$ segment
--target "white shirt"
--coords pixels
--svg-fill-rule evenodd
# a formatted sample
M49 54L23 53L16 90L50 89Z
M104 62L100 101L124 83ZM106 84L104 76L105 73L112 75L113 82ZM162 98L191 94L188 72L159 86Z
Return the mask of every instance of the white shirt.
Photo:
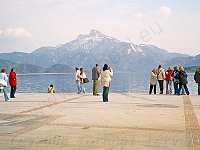
M77 76L80 76L80 70L77 70L75 75L75 79L76 81L81 79Z

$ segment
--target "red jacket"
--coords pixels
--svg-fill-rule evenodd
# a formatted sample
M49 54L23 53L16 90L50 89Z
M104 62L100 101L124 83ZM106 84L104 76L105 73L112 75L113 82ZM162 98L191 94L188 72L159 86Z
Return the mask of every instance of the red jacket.
M173 70L167 70L165 74L166 74L166 76L165 80L172 80L171 74L173 73Z
M16 86L17 85L17 81L16 74L14 71L11 71L9 75L9 82L10 86Z

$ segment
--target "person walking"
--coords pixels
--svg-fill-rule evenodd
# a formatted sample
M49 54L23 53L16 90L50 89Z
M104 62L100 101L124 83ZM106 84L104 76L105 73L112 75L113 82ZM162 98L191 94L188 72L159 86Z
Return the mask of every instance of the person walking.
M177 76L178 72L177 66L175 66L173 71L171 75L172 79L173 79L174 89L174 94L177 95L178 93L178 88L179 80Z
M14 70L14 68L12 68L9 75L9 82L11 89L10 94L10 98L15 98L15 94L17 86L17 79L16 74Z
M189 95L189 91L187 87L188 82L187 79L187 75L185 71L184 70L183 66L181 66L179 67L179 71L177 75L177 76L179 80L179 84L178 95L180 95L180 90L181 92L182 86L183 86L187 95Z
M100 70L98 68L98 64L96 64L94 68L93 66L92 73L93 87L93 95L95 96L99 96L98 92L99 84L99 79L98 81L100 74Z
M86 90L85 89L85 84L84 80L86 77L87 79L86 74L83 69L84 68L80 68L80 92L83 92L85 95Z
M165 72L166 78L165 77L166 83L166 94L172 94L172 79L171 75L173 72L172 68L170 67L167 68L169 69ZM169 90L168 91L168 89L169 89Z
M196 71L194 75L194 79L197 84L198 82L198 95L200 95L200 66Z
M161 65L159 65L157 71L157 76L160 89L160 94L163 94L163 87L165 76L165 72Z
M152 89L154 89L154 94L156 94L156 90L157 78L156 69L153 69L150 76L150 87L149 94L153 93L152 92Z
M81 90L80 81L80 71L78 67L76 67L75 70L75 81L77 85L77 94L79 94Z
M103 92L102 96L103 98L103 102L108 102L108 97L110 84L111 80L111 76L113 76L113 71L111 67L109 68L107 64L104 64L103 71L101 74L101 84L103 87Z
M8 78L6 74L6 69L4 68L2 68L0 75L0 80L4 80L7 84ZM4 94L5 101L9 100L9 98L8 98L5 88L7 87L4 85L0 85L0 86L4 88L2 89Z

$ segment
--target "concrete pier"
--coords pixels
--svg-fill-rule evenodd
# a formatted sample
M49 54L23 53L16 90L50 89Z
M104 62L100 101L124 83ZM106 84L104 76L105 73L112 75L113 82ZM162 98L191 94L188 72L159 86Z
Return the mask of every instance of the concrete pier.
M65 93L57 93L53 94L45 93L16 93L16 97L4 102L3 96L0 96L0 149L5 150L17 150L21 149L32 150L87 150L136 150L175 150L179 149L184 150L193 150L200 149L200 127L199 123L200 117L200 96L196 95L184 96L168 95L151 95L143 93L109 93L109 102L102 102L102 96L94 96L90 93L85 94Z

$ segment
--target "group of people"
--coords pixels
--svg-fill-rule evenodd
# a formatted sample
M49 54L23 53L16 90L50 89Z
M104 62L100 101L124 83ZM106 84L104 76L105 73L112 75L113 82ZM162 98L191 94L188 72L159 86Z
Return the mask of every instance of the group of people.
M160 64L157 69L153 69L150 76L150 85L149 94L151 94L153 89L154 89L154 94L156 94L156 86L158 81L159 86L160 94L163 94L164 86L164 81L166 81L166 94L172 94L172 83L174 87L174 94L176 95L185 94L189 95L189 91L187 86L188 82L187 78L187 74L184 70L184 67L182 66L179 67L179 71L176 65L172 71L172 67L168 67L168 70L165 71ZM200 66L199 69L195 72L194 79L198 84L198 95L200 95Z
M111 76L113 75L113 71L111 67L110 67L106 64L104 64L102 71L98 68L98 64L96 64L94 68L93 66L92 72L93 88L93 95L95 96L99 96L98 92L99 86L100 85L102 85L103 89L102 98L103 96L103 102L108 102L109 86L110 88ZM75 75L75 79L77 86L78 92L76 93L80 94L81 92L85 93L85 83L88 83L84 80L87 79L86 73L82 70L84 69L82 68L79 69L77 66L75 69L76 74ZM88 79L87 81L89 82Z
M8 77L6 73L6 69L4 68L2 68L0 75L0 79L1 81L5 81L6 84L4 85L0 84L0 92L3 91L4 95L5 101L8 101L9 100L9 96L8 98L5 87L7 86L7 82L8 80L11 88L10 93L10 98L15 98L15 94L17 86L17 81L16 74L14 70L14 68L12 68L10 72L9 77Z

